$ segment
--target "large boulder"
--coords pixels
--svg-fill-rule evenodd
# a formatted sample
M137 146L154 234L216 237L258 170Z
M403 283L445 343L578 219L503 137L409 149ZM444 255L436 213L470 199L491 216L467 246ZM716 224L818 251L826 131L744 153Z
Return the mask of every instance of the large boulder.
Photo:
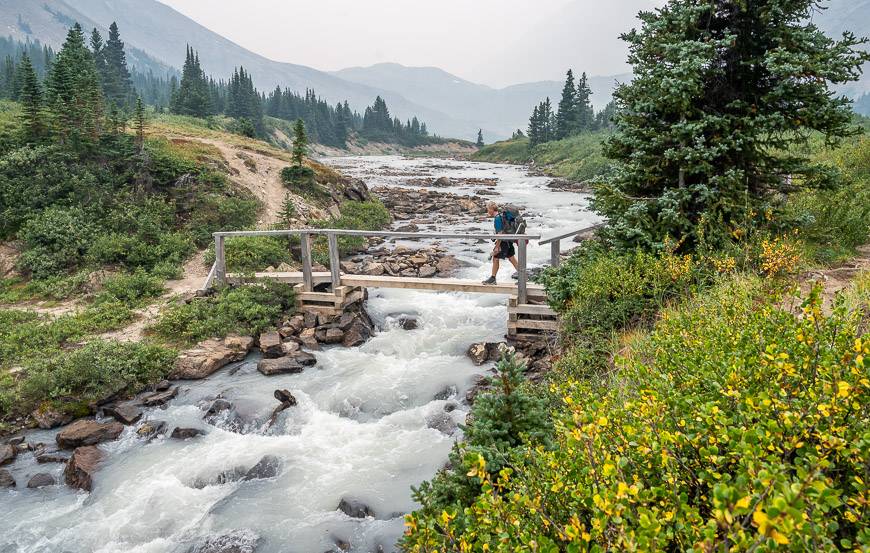
M170 437L174 439L184 440L206 434L203 430L196 428L190 428L176 427L171 433Z
M484 342L472 344L467 351L467 355L475 365L480 366L487 362L493 362L497 361L501 358L502 352L506 346L502 343Z
M4 445L0 445L0 466L14 461L17 455L17 448L13 445L8 444Z
M281 336L278 331L263 332L259 338L259 346L265 358L276 358L283 355L282 340Z
M166 434L167 426L166 421L154 420L145 422L136 429L137 435L147 441L150 441L158 436Z
M298 373L303 371L303 367L294 357L284 357L275 359L263 359L259 361L257 367L258 371L264 375L269 376L284 374Z
M221 340L212 339L201 342L195 347L180 354L175 363L171 378L178 379L203 379L229 363L243 360L253 345L253 337L231 335Z
M325 344L335 344L343 342L345 332L338 328L324 328L322 327L317 329L315 336L318 341Z
M43 451L34 455L38 464L55 463L67 463L72 455L67 452L59 450L51 450L49 451Z
M115 440L123 432L124 426L120 423L116 422L106 423L100 423L94 420L88 420L82 419L71 424L56 435L56 442L61 448L68 449L74 449L83 446L95 445L107 441Z
M131 402L126 403L110 405L103 408L104 413L112 417L119 422L126 425L131 425L139 421L143 414L142 408Z
M175 386L166 390L159 391L147 394L141 397L140 400L141 404L150 407L162 405L172 399L177 395L179 387Z
M93 481L93 477L103 457L103 453L95 446L84 446L76 449L73 453L64 471L64 478L67 485L73 488L88 491L92 491Z
M70 413L58 409L52 406L46 404L32 413L32 416L40 429L53 429L68 424L73 421L75 417Z

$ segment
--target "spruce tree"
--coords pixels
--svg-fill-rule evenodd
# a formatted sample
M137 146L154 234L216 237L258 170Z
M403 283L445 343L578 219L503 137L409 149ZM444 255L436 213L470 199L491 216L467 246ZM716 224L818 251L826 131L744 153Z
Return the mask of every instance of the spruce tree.
M558 110L554 132L555 139L564 139L577 131L577 100L573 72L569 68L567 74L560 101L558 105Z
M23 116L26 136L28 141L35 142L41 139L45 132L43 106L42 89L29 56L24 53L18 66L17 70L21 77L21 89L19 95L23 110Z
M137 97L136 102L134 118L135 134L135 144L138 151L141 152L144 150L145 138L145 129L146 123L145 112L141 97Z
M577 83L577 88L575 98L575 132L585 132L594 130L595 124L595 120L594 111L591 102L592 91L588 84L587 76L584 71Z
M92 54L85 44L85 38L80 26L76 23L70 30L63 46L57 56L49 74L46 85L47 105L50 111L52 128L61 145L68 145L77 150L87 149L96 143L102 130L102 99L96 65Z
M734 227L748 223L755 214L776 213L787 193L803 188L833 185L830 173L811 163L799 148L816 132L830 143L857 132L851 125L850 101L836 96L828 86L857 80L862 63L870 58L861 48L867 41L845 32L839 40L830 39L812 21L813 12L820 4L815 0L756 0L751 2L671 0L664 8L641 14L642 28L622 35L629 45L635 80L616 89L618 133L609 140L604 153L618 164L613 177L595 193L594 208L609 220L609 237L624 247L661 248L667 236L691 250L703 236L707 242L728 240Z
M293 164L296 167L302 167L307 153L307 149L308 139L306 133L305 125L302 119L297 119L294 125L294 133L292 154Z
M105 45L102 36L96 28L93 27L90 40L90 48L92 52L96 68L102 82L104 81L106 74Z
M177 89L173 92L170 109L173 113L198 117L207 117L213 113L212 97L209 90L209 84L201 68L198 54L188 45L184 65L182 71L182 77Z
M127 65L124 44L121 40L118 25L114 21L109 27L109 35L102 53L104 67L102 83L104 95L107 102L119 108L128 108L133 102L133 93L130 74Z
M479 129L477 136L476 146L481 149L485 145L482 133L482 129Z
M540 115L540 105L534 107L533 112L529 120L528 135L530 142L530 147L534 147L541 142Z

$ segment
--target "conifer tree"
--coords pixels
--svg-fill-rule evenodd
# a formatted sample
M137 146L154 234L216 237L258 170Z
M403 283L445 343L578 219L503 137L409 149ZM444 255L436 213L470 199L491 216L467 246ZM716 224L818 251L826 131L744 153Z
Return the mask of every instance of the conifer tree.
M476 146L481 149L485 145L482 133L482 129L479 129L477 136Z
M126 108L132 104L134 100L130 74L127 65L124 44L121 40L118 25L114 21L109 28L109 35L104 48L102 50L103 65L102 80L103 92L107 103L119 108Z
M137 97L134 118L135 131L136 133L135 144L138 151L141 152L144 150L145 138L145 129L146 123L145 112L141 97Z
M294 219L296 216L296 209L291 199L289 192L286 192L279 213L279 220L286 228L290 228Z
M592 91L588 84L587 76L584 71L577 83L577 88L575 98L575 132L584 132L594 130L595 122L594 111L591 102Z
M85 149L95 144L102 130L102 98L97 71L92 54L85 44L85 38L80 26L76 23L70 30L63 46L58 54L49 74L46 87L47 105L50 111L52 128L60 143L78 150Z
M90 48L92 52L96 68L102 82L104 80L106 71L105 46L102 36L96 28L93 27L90 40Z
M618 164L612 179L595 194L594 207L609 220L609 237L624 247L660 248L668 236L687 250L697 246L702 235L707 243L729 240L732 228L751 222L753 214L776 212L786 194L800 188L831 185L830 173L819 169L796 148L816 132L832 143L857 131L851 126L850 101L833 94L828 85L857 80L862 63L870 58L861 48L867 41L847 32L838 40L830 39L811 21L817 0L760 0L749 2L671 0L664 8L641 14L642 27L623 35L629 46L635 80L616 89L618 131L607 144L604 153Z
M292 154L293 164L296 167L302 167L307 150L308 139L306 133L305 125L302 119L297 119L294 128L294 134Z
M540 105L534 106L533 112L530 118L529 125L527 130L531 148L541 143L540 113Z
M565 138L576 132L578 127L577 120L577 100L573 72L569 68L567 74L560 101L558 105L558 112L556 116L556 123L554 131L554 136L557 140Z
M209 84L201 68L198 54L188 45L182 73L182 77L177 89L173 92L170 109L173 113L201 117L207 117L213 113L212 100L209 89Z
M24 53L18 66L18 72L21 76L21 88L19 96L23 109L23 117L25 125L27 140L34 142L38 141L44 135L44 121L42 89L28 54Z

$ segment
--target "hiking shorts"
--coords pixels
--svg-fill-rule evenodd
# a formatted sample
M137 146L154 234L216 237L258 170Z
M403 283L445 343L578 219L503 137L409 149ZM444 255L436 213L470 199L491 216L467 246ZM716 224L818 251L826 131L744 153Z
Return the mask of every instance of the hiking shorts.
M500 259L507 259L515 255L515 250L513 242L505 241L501 241L500 244L499 250L494 257Z

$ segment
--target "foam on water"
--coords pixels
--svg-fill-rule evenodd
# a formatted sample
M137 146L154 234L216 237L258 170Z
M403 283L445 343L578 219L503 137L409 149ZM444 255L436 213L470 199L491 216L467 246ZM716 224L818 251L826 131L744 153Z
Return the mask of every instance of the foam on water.
M195 552L202 543L232 544L240 551L309 553L335 550L337 541L350 542L352 551L390 551L403 530L402 514L414 508L409 488L431 477L445 462L459 431L451 436L427 425L434 416L444 417L446 403L459 406L446 415L462 424L468 409L460 403L479 371L463 354L471 342L501 340L506 330L505 301L502 297L400 290L371 290L367 309L382 331L363 346L350 349L332 348L317 352L318 364L299 374L265 378L256 371L256 354L202 381L183 384L179 397L165 407L148 410L146 419L166 421L169 430L177 426L203 428L207 435L185 441L159 438L147 444L128 428L118 441L101 445L107 454L91 494L76 493L61 485L41 490L22 489L31 474L49 471L61 482L62 465L37 465L30 454L24 455L10 468L20 488L0 493L0 553ZM515 203L527 207L530 233L540 234L593 221L584 196L546 189L547 177L528 177L521 167L442 160L378 157L333 159L328 161L374 185L402 186L402 178L377 175L380 167L405 172L430 172L432 176L498 178L496 201ZM468 263L457 276L483 280L489 272L485 245L445 242L450 251ZM240 433L203 422L203 411L218 394L233 402L245 425ZM247 481L219 477L223 473L242 474L266 455L276 456L282 464L278 477ZM265 422L277 405L271 393L280 387L291 390L299 404L281 413L273 427L265 431ZM358 499L375 510L376 518L352 519L335 509L342 498ZM389 322L391 314L414 314L420 327L408 332ZM529 265L543 264L549 259L549 246L529 249ZM470 223L442 230L491 230L489 224ZM54 442L54 432L30 433L28 441ZM457 186L446 191L470 195L477 186ZM500 279L507 280L512 270L504 267Z

